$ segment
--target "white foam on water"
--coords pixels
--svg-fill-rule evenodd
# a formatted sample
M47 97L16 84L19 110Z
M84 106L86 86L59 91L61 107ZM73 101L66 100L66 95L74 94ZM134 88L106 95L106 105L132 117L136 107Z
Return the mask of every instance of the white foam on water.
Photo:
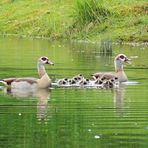
M141 83L134 81L125 81L127 82L122 82L122 84L129 85L136 85Z

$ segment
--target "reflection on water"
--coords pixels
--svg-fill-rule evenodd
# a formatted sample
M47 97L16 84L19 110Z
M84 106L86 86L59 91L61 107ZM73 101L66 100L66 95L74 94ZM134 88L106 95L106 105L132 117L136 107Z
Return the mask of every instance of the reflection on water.
M20 89L10 88L12 89L4 87L4 89L3 90L5 95L9 95L15 97L24 99L28 97L31 98L29 97L34 97L38 100L37 103L37 117L39 121L42 120L46 120L47 118L47 114L49 107L48 108L48 103L50 99L51 90L49 89L30 89L32 90L26 89Z
M120 83L122 84L120 84L118 89L115 89L114 94L114 103L116 110L117 114L118 112L122 117L122 115L124 112L122 108L123 108L124 100L124 96L125 90L127 86L127 85Z
M50 100L50 96L51 90L49 89L39 89L37 92L38 101L37 106L37 116L38 120L46 120L48 117L48 113L47 115L49 107L48 101Z
M122 85L118 88L111 90L112 89L68 88L57 88L50 90L46 89L21 91L5 89L0 91L0 147L22 147L26 148L33 147L49 147L62 148L71 147L73 148L84 147L88 148L93 147L111 147L115 148L124 147L148 147L148 101L147 97L148 91L148 67L147 69L148 59L147 57L148 53L147 47L143 47L119 46L112 44L112 51L110 55L101 56L98 44L79 43L73 42L52 42L45 40L32 40L8 38L0 38L0 79L11 77L37 77L36 64L36 60L42 55L47 55L55 63L55 67L46 68L51 79L69 77L81 73L88 77L93 73L99 71L114 71L113 58L119 53L124 53L130 57L137 57L132 59L132 64L124 67L130 81L141 82L137 85Z

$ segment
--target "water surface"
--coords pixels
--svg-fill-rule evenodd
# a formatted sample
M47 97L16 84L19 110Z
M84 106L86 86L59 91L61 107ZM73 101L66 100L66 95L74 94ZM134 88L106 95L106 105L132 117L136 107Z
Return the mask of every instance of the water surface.
M4 148L7 147L25 147L23 148L42 147L65 148L71 147L76 148L83 147L87 148L94 147L98 148L109 147L117 148L122 147L148 147L148 85L148 48L145 46L112 45L113 51L107 55L100 54L100 44L84 43L70 42L66 41L60 42L51 42L47 40L18 39L10 37L4 38L0 37L0 78L13 77L25 77L27 76L38 77L36 67L36 61L40 56L45 55L49 57L54 62L55 66L45 66L50 77L54 80L57 78L69 77L81 73L88 77L93 73L99 71L114 71L113 58L119 53L124 53L132 59L132 65L125 65L125 70L130 81L138 82L141 84L136 85L122 86L118 89L108 90L104 89L68 88L54 88L50 90L42 90L28 96L22 93L21 95L8 93L1 87L0 94L0 147Z

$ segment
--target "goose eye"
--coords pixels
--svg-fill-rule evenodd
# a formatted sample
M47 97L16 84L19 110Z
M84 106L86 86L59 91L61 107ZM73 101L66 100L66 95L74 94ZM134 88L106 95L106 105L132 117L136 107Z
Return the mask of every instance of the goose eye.
M122 59L126 58L122 55L119 57Z
M46 61L48 59L45 57L40 58L44 61Z

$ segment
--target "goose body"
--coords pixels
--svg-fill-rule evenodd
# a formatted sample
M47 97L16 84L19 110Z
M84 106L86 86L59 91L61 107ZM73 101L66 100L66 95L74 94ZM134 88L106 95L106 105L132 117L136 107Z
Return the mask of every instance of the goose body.
M38 61L37 67L39 76L41 78L38 78L40 79L31 77L17 78L9 78L1 80L0 82L2 82L6 87L18 89L32 89L43 88L47 88L51 86L51 80L46 72L45 68L45 64L48 64L53 65L53 64L48 58L44 56L44 57L39 58Z
M116 56L114 60L115 70L115 72L99 72L95 73L92 75L93 79L108 79L106 80L114 79L118 79L119 82L124 82L128 80L126 73L124 72L123 65L125 63L130 63L131 60L125 55L124 54L120 54Z

